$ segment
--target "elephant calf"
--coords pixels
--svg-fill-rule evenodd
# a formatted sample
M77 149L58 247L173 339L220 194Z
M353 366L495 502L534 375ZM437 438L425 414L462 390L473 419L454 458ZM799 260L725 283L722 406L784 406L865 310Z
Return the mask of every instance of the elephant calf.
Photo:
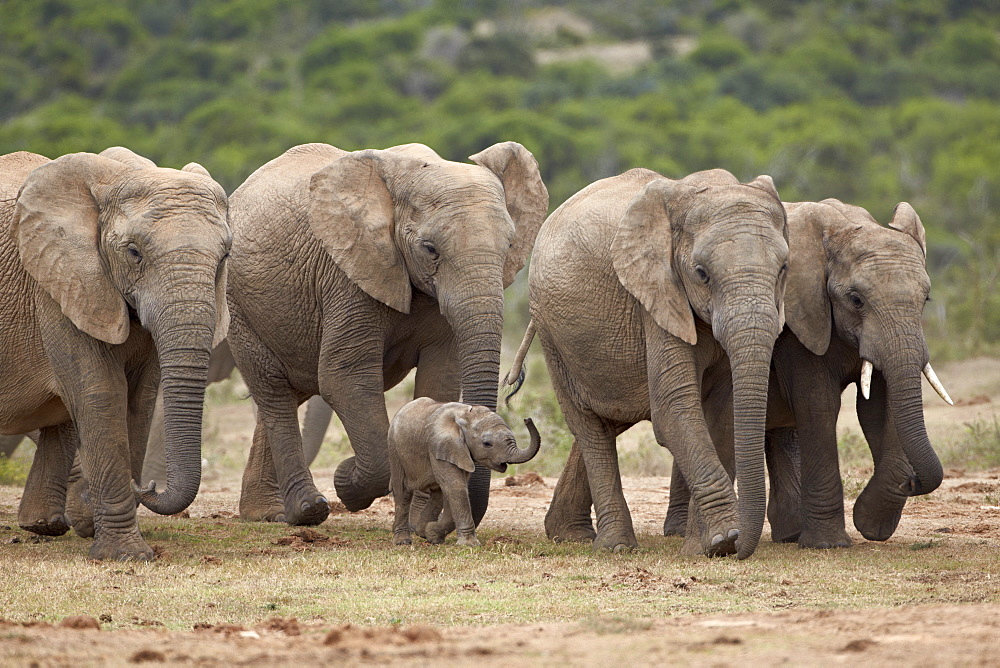
M531 438L529 447L523 450L518 448L511 430L499 415L484 406L472 406L457 402L444 403L423 397L407 403L393 418L388 433L388 447L392 490L395 500L394 545L411 545L410 506L414 490L430 492L430 497L415 532L437 545L453 530L457 529L459 545L478 546L468 491L468 481L477 464L502 473L508 465L525 463L537 454L540 444L539 434L530 418L524 419Z

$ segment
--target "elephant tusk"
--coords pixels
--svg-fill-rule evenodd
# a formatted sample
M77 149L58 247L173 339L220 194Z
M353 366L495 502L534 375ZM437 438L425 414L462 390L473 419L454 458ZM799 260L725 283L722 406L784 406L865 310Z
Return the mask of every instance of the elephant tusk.
M944 387L929 363L923 368L923 373L932 387L945 402L953 406L954 402Z
M867 360L863 360L859 382L862 395L866 400L870 398L870 390L873 371L873 366L871 362Z

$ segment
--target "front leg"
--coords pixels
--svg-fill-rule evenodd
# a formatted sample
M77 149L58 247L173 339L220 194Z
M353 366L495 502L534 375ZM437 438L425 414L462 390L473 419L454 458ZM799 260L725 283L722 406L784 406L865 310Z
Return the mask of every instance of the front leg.
M798 435L795 427L780 427L767 430L765 437L765 452L770 482L767 516L771 526L772 542L797 542L802 532L800 449L798 443Z
M446 461L433 459L431 464L434 477L440 487L444 502L444 508L439 521L427 525L428 539L432 542L440 542L454 529L457 534L458 545L478 546L479 542L476 536L468 490L469 473Z
M701 392L701 376L713 354L714 341L708 331L699 332L699 346L692 346L662 330L649 317L646 328L649 393L652 423L657 442L670 450L691 491L690 515L684 552L691 553L697 550L709 556L719 556L734 553L739 532L736 508L736 498L731 479L719 458L703 412Z
M393 449L390 453L391 484L394 502L393 543L397 545L408 545L412 544L409 522L410 507L413 495L413 491L407 484L405 473L398 456Z
M915 474L899 442L891 413L887 405L888 396L885 379L881 372L875 371L872 378L870 398L866 401L859 391L857 401L857 412L860 423L870 447L874 462L874 474L855 503L853 513L854 525L867 540L885 541L892 536L900 520L908 495L903 490Z

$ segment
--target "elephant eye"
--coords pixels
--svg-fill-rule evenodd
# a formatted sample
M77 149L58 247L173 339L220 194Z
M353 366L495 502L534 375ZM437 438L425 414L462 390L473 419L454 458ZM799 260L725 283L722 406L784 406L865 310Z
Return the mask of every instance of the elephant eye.
M492 447L492 443L488 441L484 441L483 444L483 446L487 448Z
M782 275L787 272L788 267L787 263L783 264L780 270L779 275Z
M428 241L424 241L421 245L424 250L434 259L438 259L439 255L438 251L434 245L434 244Z
M865 303L858 293L851 291L848 296L848 297L852 305L857 309L861 309Z
M700 265L695 265L695 273L699 280L704 284L709 284L710 278L706 270Z
M131 259L137 264L141 263L142 259L142 254L134 244L129 244L127 248L127 252Z

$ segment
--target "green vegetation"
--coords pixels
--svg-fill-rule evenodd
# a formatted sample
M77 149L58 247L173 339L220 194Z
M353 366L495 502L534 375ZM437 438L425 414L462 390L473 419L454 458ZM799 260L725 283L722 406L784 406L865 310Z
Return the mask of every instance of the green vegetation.
M3 3L0 27L0 153L24 149L51 156L124 144L169 167L199 160L230 192L257 167L298 142L325 141L350 150L422 141L449 159L462 159L496 141L517 139L536 154L555 206L587 183L641 165L675 177L703 168L724 167L744 179L769 172L787 201L835 197L864 206L885 223L899 200L912 202L927 227L935 299L927 311L927 330L935 359L995 351L1000 337L1000 229L994 224L1000 184L1000 17L987 0L847 2L756 0L524 0L508 3L461 0L253 0L162 2L150 0L41 0Z

